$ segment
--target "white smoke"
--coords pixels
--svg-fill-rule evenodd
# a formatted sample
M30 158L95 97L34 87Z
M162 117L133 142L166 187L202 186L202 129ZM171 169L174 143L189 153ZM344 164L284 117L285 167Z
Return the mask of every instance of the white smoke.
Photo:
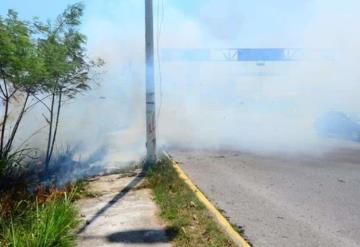
M317 137L314 128L314 120L320 114L332 109L350 113L358 113L359 97L360 93L358 59L360 55L360 30L356 26L360 19L356 11L360 3L349 0L340 5L337 1L314 0L300 1L254 1L246 4L236 0L188 2L185 9L178 6L181 1L154 1L155 39L156 50L160 52L156 58L157 82L158 130L159 144L164 147L177 146L207 148L233 148L257 151L287 151L291 152L321 150L329 145ZM92 56L102 57L106 63L103 81L91 92L68 105L61 123L59 146L69 143L83 143L84 147L78 156L87 156L105 145L107 151L103 163L125 164L141 158L145 152L144 32L144 10L143 1L134 0L122 1L98 1L89 1L82 30L88 35L89 43L88 49ZM162 49L169 48L193 49L198 48L268 48L282 47L287 48L323 49L331 51L333 59L325 60L308 60L297 62L268 62L259 65L255 62L165 61L161 56Z
M243 47L272 48L280 47L289 48L300 47L306 50L321 50L330 52L330 59L312 59L296 62L266 62L264 66L260 66L255 62L193 62L185 61L163 62L163 94L162 98L163 104L160 125L160 135L164 145L173 145L222 148L228 147L261 151L284 151L289 152L326 150L329 146L328 141L319 139L314 128L314 121L321 114L330 110L338 110L347 113L358 113L360 87L358 85L360 77L357 60L360 50L358 39L360 32L354 28L359 19L354 10L358 4L351 0L343 4L339 13L338 3L326 1L297 1L289 3L282 1L258 1L252 4L241 4L237 1L205 1L198 15L189 20L186 16L173 21L172 14L167 16L168 24L164 29L162 45L166 47L177 47L173 40L183 40L186 36L188 45L192 37L189 33L198 32L192 44L184 48L205 47L222 48ZM182 25L197 27L192 30L182 32ZM172 42L167 42L170 35Z

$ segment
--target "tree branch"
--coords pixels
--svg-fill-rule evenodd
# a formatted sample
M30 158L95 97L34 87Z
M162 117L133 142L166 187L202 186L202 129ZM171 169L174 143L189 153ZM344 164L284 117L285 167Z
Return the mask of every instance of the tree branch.
M49 160L50 162L53 152L53 151L55 144L56 137L58 128L60 113L62 101L62 91L61 89L59 90L58 103L57 101L58 106L56 116L54 132L52 142L50 151L49 156Z
M4 155L7 156L11 150L12 146L14 140L18 129L22 119L25 113L26 106L30 95L28 92L24 101L23 106L19 114L15 124L12 130L11 134L7 143L4 150Z
M54 104L55 98L55 93L52 93L52 98L50 110L50 115L49 126L48 139L46 155L45 162L45 170L48 170L49 163L50 161L49 157L51 144L52 137L53 123Z
M46 107L48 111L51 111L50 107L44 102L44 98L45 99L51 96L49 93L49 95L45 97L42 99L39 98L35 95L33 95L34 98L38 100L39 101L34 104L30 106L30 107L40 102L44 106Z
M47 98L51 96L51 94L48 95L41 99L38 99L33 93L32 96L38 100L39 101L37 101L34 103L30 105L26 108L26 111L38 104L39 102L43 104L45 103L43 101Z

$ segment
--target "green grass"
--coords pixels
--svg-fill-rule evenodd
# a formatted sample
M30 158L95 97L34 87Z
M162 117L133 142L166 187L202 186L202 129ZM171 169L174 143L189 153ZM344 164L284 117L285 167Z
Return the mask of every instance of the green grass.
M155 197L155 201L160 205L160 215L168 225L169 229L169 237L172 239L174 246L185 247L191 246L204 247L217 247L236 246L222 231L210 215L206 208L197 198L187 185L179 178L177 173L171 164L170 160L164 158L148 172L148 178L150 185L153 189Z
M77 213L73 205L71 196L69 197L65 192L63 196L55 198L55 199L45 203L39 203L36 201L29 201L29 199L17 202L9 215L2 215L0 219L0 246L9 247L69 247L75 245L75 237L73 230L78 224Z

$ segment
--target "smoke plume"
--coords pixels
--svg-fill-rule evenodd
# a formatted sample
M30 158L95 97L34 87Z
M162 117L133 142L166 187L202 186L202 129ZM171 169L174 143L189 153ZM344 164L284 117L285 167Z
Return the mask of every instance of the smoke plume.
M341 4L336 1L314 0L300 1L251 1L244 3L236 0L216 1L169 1L159 0L154 2L154 17L156 61L157 111L158 142L161 147L232 148L257 152L309 152L327 150L338 144L319 138L314 128L314 120L324 112L334 110L357 116L359 103L359 80L360 30L355 26L359 21L358 9L359 3L349 0ZM142 158L145 152L144 30L144 10L143 1L89 1L82 30L88 35L88 50L93 57L103 57L106 63L105 72L100 84L89 93L69 103L63 116L58 148L62 145L81 143L82 147L76 156L81 160L105 146L103 164L116 167L123 166ZM200 49L247 48L301 48L307 51L325 51L331 55L325 59L319 59L309 56L297 61L248 62L168 60L163 57L163 49ZM28 119L37 130L39 120ZM31 140L40 140L39 135Z

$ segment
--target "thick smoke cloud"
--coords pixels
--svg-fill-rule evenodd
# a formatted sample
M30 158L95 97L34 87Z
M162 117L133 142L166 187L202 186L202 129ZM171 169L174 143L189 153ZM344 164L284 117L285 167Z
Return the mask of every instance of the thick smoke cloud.
M340 5L337 1L314 0L300 1L249 1L245 3L235 0L189 2L157 0L154 7L156 48L158 127L159 144L164 147L231 148L254 151L299 152L322 151L334 146L336 142L324 140L318 137L314 128L314 120L321 114L330 110L338 110L356 116L358 112L360 89L359 85L360 73L358 62L360 51L360 30L356 28L359 18L356 10L359 6L358 2L349 0ZM103 146L106 154L103 162L115 165L124 164L140 159L145 154L144 49L144 13L143 0L111 1L91 1L88 5L83 29L89 38L89 52L94 56L102 57L106 62L106 71L101 84L93 91L69 104L64 117L59 145L82 142L83 147L78 156L86 157ZM331 51L331 59L307 59L295 62L257 62L167 61L162 57L162 49L167 48L191 49L196 48L299 48Z
M207 15L194 16L191 20L194 28L198 33L192 47L198 47L199 43L204 47L255 47L259 48L274 47L294 48L299 47L309 50L322 50L330 53L330 57L322 58L305 57L304 61L292 62L267 62L259 65L255 62L232 63L228 62L189 62L179 61L163 63L163 107L160 124L160 135L165 145L173 145L215 148L234 148L254 151L301 152L325 151L336 145L332 141L320 139L314 129L314 123L317 117L325 112L334 110L357 116L358 96L360 88L358 84L360 76L358 72L357 58L359 54L358 31L353 28L359 19L353 9L359 4L349 1L338 9L339 3L324 1L298 1L287 3L283 1L266 2L239 5L239 1L227 1L223 2L210 1L202 6ZM164 47L173 47L177 44L167 42L167 36L183 37L192 38L181 32L181 20L174 20L177 32L173 32L173 24L170 16L169 27L165 28L162 43ZM232 13L236 12L238 24L228 20L229 16L221 11L233 5ZM221 35L225 29L229 36ZM191 21L185 16L186 23Z

